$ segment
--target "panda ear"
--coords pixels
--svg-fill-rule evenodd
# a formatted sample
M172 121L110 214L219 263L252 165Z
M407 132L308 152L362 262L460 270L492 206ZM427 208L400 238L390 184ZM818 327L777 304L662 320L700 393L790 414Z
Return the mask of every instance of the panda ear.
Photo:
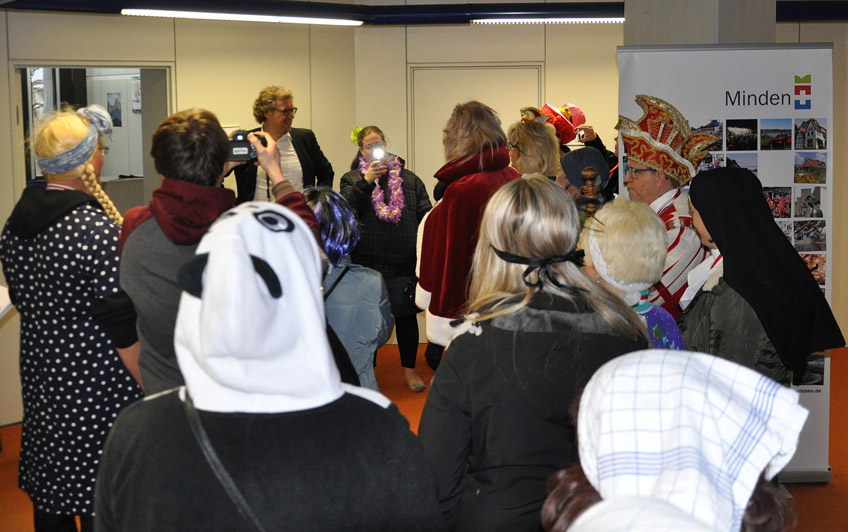
M254 269L263 280L268 288L270 294L273 298L278 299L282 296L282 288L278 278L270 264L258 257L251 255L251 257Z
M178 272L178 284L180 288L195 297L201 298L203 289L202 278L203 272L208 262L208 253L196 255L183 266Z

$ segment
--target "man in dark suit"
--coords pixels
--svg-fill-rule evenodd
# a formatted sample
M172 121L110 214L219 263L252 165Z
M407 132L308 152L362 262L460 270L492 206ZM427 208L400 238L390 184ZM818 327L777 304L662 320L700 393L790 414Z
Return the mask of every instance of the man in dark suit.
M262 130L271 135L279 147L281 165L284 175L293 185L297 191L310 186L321 186L332 187L334 172L331 164L324 155L313 132L309 129L291 128L297 109L293 103L293 93L283 86L275 85L262 88L253 105L254 117L262 126L252 131ZM260 167L248 164L237 167L235 171L238 193L237 204L253 200L271 200L273 196L270 192L270 184Z

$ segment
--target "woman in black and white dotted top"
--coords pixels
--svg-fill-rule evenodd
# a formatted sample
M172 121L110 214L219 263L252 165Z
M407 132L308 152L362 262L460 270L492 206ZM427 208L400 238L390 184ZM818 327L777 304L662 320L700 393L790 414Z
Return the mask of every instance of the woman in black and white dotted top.
M100 455L109 430L120 409L141 397L137 359L138 348L132 304L120 290L118 275L120 215L98 184L105 151L101 133L111 133L111 121L105 110L94 105L74 113L59 113L41 126L33 142L38 164L47 179L46 188L28 187L14 208L0 238L0 259L13 302L21 315L20 362L24 414L18 485L33 499L35 531L76 530L74 516L80 516L83 531L93 530L94 487Z

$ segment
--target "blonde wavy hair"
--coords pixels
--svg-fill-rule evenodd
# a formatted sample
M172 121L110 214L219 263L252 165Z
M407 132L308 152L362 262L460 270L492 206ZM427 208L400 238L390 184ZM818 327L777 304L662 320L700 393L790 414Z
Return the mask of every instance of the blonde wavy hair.
M38 157L45 158L52 158L77 146L88 134L89 121L68 109L56 113L45 121L36 129L33 149ZM87 161L75 168L59 174L45 174L45 178L49 181L65 181L81 178L89 193L95 197L103 207L106 213L120 226L123 222L123 217L114 204L99 184L93 162L97 150L96 148ZM102 148L102 135L98 135L98 148Z
M506 144L506 137L502 129L496 112L488 106L477 101L469 101L455 107L443 131L443 141L445 149L445 157L447 162L463 162L483 153L485 150ZM482 158L479 167L484 168Z
M522 174L539 173L546 176L555 176L559 169L560 152L559 143L554 126L548 122L542 123L534 121L526 121L522 120L511 125L507 132L507 141L518 149L519 155L515 163L515 169Z
M548 270L564 288L558 287L548 280L544 280L540 288L527 287L523 279L525 265L508 262L498 257L493 248L530 259L541 259L565 255L574 250L579 236L580 226L577 208L568 193L545 176L534 174L510 182L500 188L488 202L482 219L479 237L472 264L467 321L480 321L515 312L527 305L534 293L542 290L573 300L581 297L623 337L633 339L640 337L648 339L647 330L635 312L617 297L588 278L577 264L569 261L552 263ZM537 271L528 276L528 282L534 283L540 278ZM516 296L524 296L516 301Z

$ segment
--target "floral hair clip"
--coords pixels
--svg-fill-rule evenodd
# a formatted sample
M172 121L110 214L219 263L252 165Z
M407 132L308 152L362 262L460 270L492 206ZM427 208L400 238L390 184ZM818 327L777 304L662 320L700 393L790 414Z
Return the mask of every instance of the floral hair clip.
M362 130L363 129L359 127L355 127L351 132L351 137L350 135L351 142L355 145L359 145L359 136Z

